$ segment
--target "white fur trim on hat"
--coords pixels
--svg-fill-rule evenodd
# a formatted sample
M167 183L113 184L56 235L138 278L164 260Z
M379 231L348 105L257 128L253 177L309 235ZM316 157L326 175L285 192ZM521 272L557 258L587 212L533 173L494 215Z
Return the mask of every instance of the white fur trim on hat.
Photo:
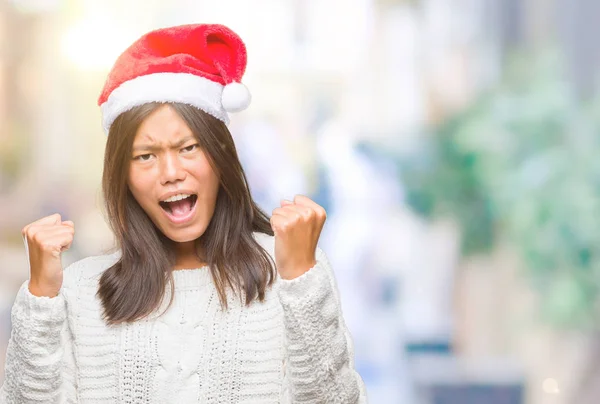
M228 124L229 120L227 112L223 107L222 102L223 85L197 75L186 73L156 73L142 76L125 82L115 89L101 106L103 127L107 135L111 125L120 114L140 105L151 102L177 102L192 105L206 112Z

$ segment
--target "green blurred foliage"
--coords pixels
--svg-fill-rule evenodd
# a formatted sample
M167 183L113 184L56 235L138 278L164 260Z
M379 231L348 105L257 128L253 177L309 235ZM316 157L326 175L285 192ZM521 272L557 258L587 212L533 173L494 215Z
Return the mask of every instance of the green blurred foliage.
M500 85L477 100L470 108L444 123L430 135L423 150L400 163L409 206L427 217L453 215L463 228L463 255L489 251L500 238L511 241L522 257L533 286L541 292L543 317L556 325L567 327L598 328L600 272L600 99L581 101L576 98L560 72L561 60L555 56L534 57L527 55L512 60Z

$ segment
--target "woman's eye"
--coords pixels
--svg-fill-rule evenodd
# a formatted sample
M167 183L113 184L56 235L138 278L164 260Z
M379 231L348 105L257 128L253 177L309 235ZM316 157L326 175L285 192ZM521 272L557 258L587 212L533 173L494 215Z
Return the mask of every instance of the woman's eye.
M199 144L194 144L189 146L188 146L182 149L183 150L187 152L190 152L194 150L198 145Z

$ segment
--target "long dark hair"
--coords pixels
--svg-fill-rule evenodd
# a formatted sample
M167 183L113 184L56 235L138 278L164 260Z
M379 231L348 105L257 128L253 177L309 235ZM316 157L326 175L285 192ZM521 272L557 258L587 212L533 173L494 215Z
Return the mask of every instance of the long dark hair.
M149 103L134 108L120 115L111 126L106 144L102 184L107 220L115 236L116 246L122 251L119 260L101 275L97 295L102 302L104 319L109 324L116 324L138 320L150 314L161 305L165 295L167 284L171 285L171 305L174 295L173 269L175 262L173 243L154 224L130 192L127 181L133 141L139 126L144 119L163 104L159 103ZM275 276L275 266L271 257L258 243L253 236L253 231L273 235L268 216L254 202L230 132L223 122L196 108L185 104L171 103L174 109L188 125L207 156L220 181L214 214L205 232L196 242L197 253L201 245L203 253L202 259L209 265L212 278L218 293L222 308L227 308L226 289L231 288L248 305L255 299L264 301L266 288L273 283Z

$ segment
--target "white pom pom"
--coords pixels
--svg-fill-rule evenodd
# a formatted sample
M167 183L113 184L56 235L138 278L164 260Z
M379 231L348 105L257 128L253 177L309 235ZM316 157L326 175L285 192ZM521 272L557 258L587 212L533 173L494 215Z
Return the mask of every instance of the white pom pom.
M238 112L243 110L247 108L251 101L251 96L249 91L245 85L237 82L233 82L226 85L223 90L221 100L222 105L225 110L229 112Z

